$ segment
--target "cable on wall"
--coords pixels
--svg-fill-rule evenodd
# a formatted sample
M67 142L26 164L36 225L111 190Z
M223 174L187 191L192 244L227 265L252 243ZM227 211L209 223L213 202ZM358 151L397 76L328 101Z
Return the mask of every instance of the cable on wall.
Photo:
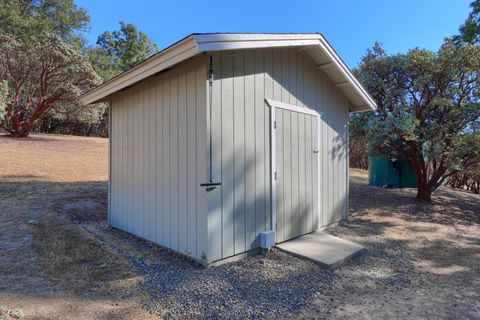
M209 182L200 184L200 186L205 186L207 192L213 190L222 183L218 182L213 182L213 145L212 140L213 142L212 135L212 105L214 77L213 62L213 57L209 56L208 84L209 88L208 87L209 103L209 144Z

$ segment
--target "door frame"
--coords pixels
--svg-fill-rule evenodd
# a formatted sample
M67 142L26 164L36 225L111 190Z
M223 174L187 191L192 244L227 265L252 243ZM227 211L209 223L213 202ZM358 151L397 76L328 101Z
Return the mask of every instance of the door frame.
M276 173L276 121L275 113L277 108L313 116L317 118L317 149L313 152L320 153L320 130L322 113L318 113L317 111L305 107L301 107L266 98L266 103L270 108L270 168L271 190L271 195L270 199L271 203L271 230L274 231L274 242L277 243L277 238L276 234L277 226L277 203L276 182L277 178ZM320 222L320 198L321 194L320 185L320 157L317 157L317 201L319 201L317 214Z

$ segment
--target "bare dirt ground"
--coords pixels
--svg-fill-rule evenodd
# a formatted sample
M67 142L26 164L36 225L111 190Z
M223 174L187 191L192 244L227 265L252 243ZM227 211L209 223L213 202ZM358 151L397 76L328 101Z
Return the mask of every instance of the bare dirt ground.
M366 172L351 169L350 219L348 224L331 229L329 233L363 244L368 249L364 255L333 271L325 270L314 264L274 250L263 256L250 257L237 262L205 269L150 243L108 227L106 220L107 186L107 139L43 135L34 135L30 138L18 140L0 136L0 320L23 315L23 319L140 319L157 318L286 318L307 317L353 319L421 318L426 319L480 319L480 196L442 188L435 194L433 206L415 202L413 190L398 190L369 187L366 182Z

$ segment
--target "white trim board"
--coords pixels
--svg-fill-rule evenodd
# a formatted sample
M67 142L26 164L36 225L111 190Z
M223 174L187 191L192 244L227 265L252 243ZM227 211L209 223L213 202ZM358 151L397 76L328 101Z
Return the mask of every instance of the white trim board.
M320 117L323 115L312 109L307 108L289 104L278 101L271 99L266 98L265 100L270 107L274 108L278 108L287 110L299 113L302 113Z
M274 243L277 244L277 236L276 234L277 224L276 187L276 181L277 177L276 172L276 125L275 104L271 104L267 98L267 105L270 105L270 164L271 194L271 230L274 231Z

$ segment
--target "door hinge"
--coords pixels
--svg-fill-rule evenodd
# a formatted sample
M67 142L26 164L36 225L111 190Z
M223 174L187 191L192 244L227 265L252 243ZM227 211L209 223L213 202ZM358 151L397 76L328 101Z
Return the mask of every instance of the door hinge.
M276 121L274 121L273 124L274 129L276 129Z
M277 180L277 172L274 172L274 180Z

